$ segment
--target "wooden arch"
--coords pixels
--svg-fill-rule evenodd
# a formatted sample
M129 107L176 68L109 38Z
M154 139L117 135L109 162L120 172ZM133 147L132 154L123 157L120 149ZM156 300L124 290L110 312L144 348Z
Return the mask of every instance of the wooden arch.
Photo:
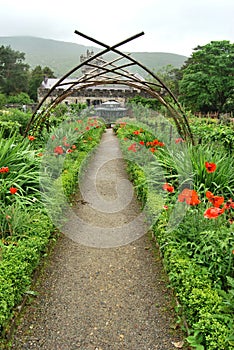
M192 135L186 114L177 99L168 87L164 83L161 79L145 66L126 53L119 51L118 48L130 41L144 35L143 31L112 46L107 45L76 30L75 34L87 39L103 47L104 49L88 58L62 76L57 82L48 92L39 103L30 120L25 131L26 136L32 128L46 122L52 108L54 107L77 90L84 89L88 87L106 84L117 84L126 85L137 89L156 99L167 108L176 125L178 132L183 139L193 141ZM84 66L88 66L92 69L86 74L77 79L73 79L68 83L64 80L69 77L75 72L79 71ZM149 80L143 79L137 74L131 73L125 68L136 65L149 75ZM48 97L51 96L55 89L62 88L62 92L51 102L48 104L45 103ZM110 60L104 60L103 56L110 52L115 53L115 58ZM170 95L172 102L168 102L164 97L165 94ZM118 64L122 59L125 63ZM97 65L97 58L99 61Z

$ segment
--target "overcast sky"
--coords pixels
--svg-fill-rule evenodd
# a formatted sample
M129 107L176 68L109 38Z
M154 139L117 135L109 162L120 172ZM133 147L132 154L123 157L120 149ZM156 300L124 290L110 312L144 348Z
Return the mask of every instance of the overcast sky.
M76 29L109 45L117 43L143 30L146 34L119 48L125 51L139 51L170 52L190 56L196 46L206 44L213 40L228 40L234 43L234 27L233 23L234 5L234 0L128 0L93 0L62 0L41 0L37 1L19 0L0 0L0 36L28 35L88 45L93 44L73 33Z

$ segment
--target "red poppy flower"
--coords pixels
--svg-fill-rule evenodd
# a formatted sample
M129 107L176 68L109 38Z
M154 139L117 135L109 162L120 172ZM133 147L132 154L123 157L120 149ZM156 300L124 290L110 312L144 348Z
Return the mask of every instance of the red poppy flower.
M208 208L206 211L205 210L204 217L210 219L216 218L224 212L224 208L211 207L212 208Z
M191 189L186 188L179 194L178 199L178 201L181 202L185 202L189 205L198 205L201 201L199 200L197 192L195 190L191 190Z
M153 153L155 153L157 151L155 147L151 147L149 150Z
M166 190L166 191L171 193L174 192L174 187L170 185L167 183L166 182L163 186L163 189Z
M216 164L214 163L205 162L205 166L208 173L213 173L216 169Z
M35 137L34 136L30 136L29 134L28 138L30 141L34 141L35 139Z
M11 194L15 194L18 190L17 188L13 187L12 186L9 190Z
M128 147L128 150L131 151L136 152L136 143L134 143Z
M59 155L63 154L63 148L60 146L56 146L54 149L54 153L58 155Z
M67 149L66 153L72 153L72 150L71 149Z
M212 192L208 191L206 193L206 197L208 198L209 202L210 202L214 205L212 206L219 208L224 202L224 197L220 196L214 196Z
M134 131L133 132L134 135L139 135L140 134L140 130L136 130Z
M76 149L76 145L72 145L72 149Z
M154 140L150 143L154 146L161 146L162 147L166 145L164 143L159 141L156 139Z
M176 144L181 143L186 141L181 138L177 138L176 140L175 138L175 142Z
M0 168L0 173L5 173L9 172L9 167L4 167Z
M145 144L144 141L139 141L140 146L141 145L144 145Z
M232 209L230 208L234 209L234 203L232 199L231 198L225 203L224 208L227 209Z

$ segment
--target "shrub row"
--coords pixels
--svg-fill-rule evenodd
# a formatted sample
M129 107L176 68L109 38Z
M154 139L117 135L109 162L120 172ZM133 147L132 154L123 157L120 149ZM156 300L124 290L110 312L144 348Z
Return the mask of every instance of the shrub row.
M46 213L42 213L41 209L34 211L30 211L30 221L29 223L31 227L30 231L24 233L24 237L20 239L16 237L10 237L6 240L0 241L0 323L0 328L1 332L6 331L10 320L13 315L15 310L14 307L18 305L26 292L30 289L30 285L33 272L38 265L42 254L45 253L47 246L54 231L54 228Z
M10 220L8 225L18 217L19 221L17 225L12 232L1 232L0 247L0 332L1 336L0 345L5 343L4 337L8 332L12 319L17 312L17 307L21 302L25 295L34 293L30 289L34 272L40 264L41 259L46 252L50 243L56 239L56 229L49 216L47 211L38 200L35 204L27 205L27 200L22 197L23 205L18 204L20 197L18 198L14 208L11 207L12 213L12 217L6 217ZM98 143L104 130L104 125L98 128L94 128L86 132L85 137L89 138L89 142L83 142L83 138L79 140L74 151L66 156L60 176L57 180L62 182L64 193L69 200L76 190L80 169L85 160ZM6 216L7 205L4 210ZM15 156L17 160L17 151ZM58 206L62 203L57 203ZM1 221L1 227L3 228Z
M163 258L165 268L168 274L171 286L174 290L181 306L181 311L185 316L190 328L190 335L188 338L189 344L198 350L202 349L211 350L229 350L234 349L233 326L233 315L225 311L224 304L225 301L214 287L208 269L197 264L182 250L180 245L175 239L172 232L166 234L167 221L165 218L165 212L163 212L157 222L153 227L153 232L160 247ZM139 169L135 166L129 165L127 169L131 171L130 175L134 182L136 189L138 198L145 202L147 189L144 181L143 170ZM150 203L148 199L148 205L150 208Z
M180 305L179 309L185 317L188 324L189 334L187 339L191 347L200 350L227 350L234 349L233 322L234 299L233 250L234 239L232 230L225 217L220 217L218 229L213 220L208 221L203 216L205 204L201 203L199 208L189 208L182 222L173 229L168 229L168 222L178 193L170 193L165 200L166 208L162 210L157 220L152 227L153 232L160 247L165 267L169 277L171 286L174 290ZM136 163L127 155L127 168L134 183L137 195L144 205L147 201L147 209L153 212L158 209L156 204L159 199L157 193L150 192L145 168ZM121 142L124 155L130 152L135 152L137 158L139 135L141 140L146 136L142 130L139 134L139 125L135 125L135 132L132 125L125 128L122 124L120 132L115 128ZM157 150L156 154L166 154Z

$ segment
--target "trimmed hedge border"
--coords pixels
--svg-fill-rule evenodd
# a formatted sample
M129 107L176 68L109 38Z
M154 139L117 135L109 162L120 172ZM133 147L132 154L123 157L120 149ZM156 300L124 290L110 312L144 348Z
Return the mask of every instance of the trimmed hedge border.
M40 265L43 257L46 256L53 242L57 240L56 230L50 219L44 209L40 208L33 211L31 217L31 229L26 237L11 242L7 245L0 240L0 335L0 348L5 349L12 334L12 329L14 326L14 321L21 312L27 296L34 295L31 289L38 267L40 271ZM76 151L77 157L76 161L73 161L71 166L66 167L61 176L66 196L70 199L75 192L77 187L77 182L79 174L87 160L93 152L95 148L99 143L105 128L104 126L96 129L96 138L80 151Z
M218 291L213 288L207 269L196 264L180 248L174 241L172 245L167 243L168 239L165 229L167 224L165 215L166 211L164 211L152 228L153 234L156 241L159 245L165 268L170 281L170 285L173 289L179 304L178 311L186 320L186 322L189 326L187 339L189 344L193 349L202 350L229 350L234 349L233 340L233 322L232 315L223 311L224 303L223 298L219 295ZM131 180L134 184L137 196L144 206L147 197L147 206L150 210L155 205L153 200L151 204L151 195L149 198L147 192L146 180L143 169L137 165L126 160L127 164L127 170Z

